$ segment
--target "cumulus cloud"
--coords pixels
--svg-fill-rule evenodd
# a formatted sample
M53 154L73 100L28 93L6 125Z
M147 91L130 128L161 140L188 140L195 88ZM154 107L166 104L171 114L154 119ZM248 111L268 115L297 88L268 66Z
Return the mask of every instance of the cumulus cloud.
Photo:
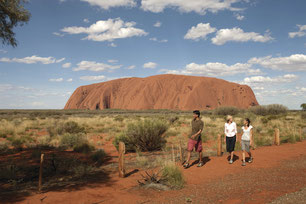
M146 11L150 11L156 13L158 13L164 11L164 9L169 8L177 8L179 11L187 13L190 12L195 12L202 15L206 14L207 11L214 13L225 10L237 11L241 10L240 8L236 8L231 5L242 1L243 0L190 0L186 1L182 0L142 0L141 3L141 8Z
M9 91L7 90L11 90L15 87L13 85L9 84L0 84L0 92Z
M157 27L161 27L162 23L159 21L158 21L152 26Z
M149 63L145 63L143 66L143 68L148 68L153 69L157 67L157 63L151 62L147 62Z
M151 38L149 40L161 43L165 43L169 41L166 39L160 40L155 37Z
M289 32L289 34L288 34L290 38L301 37L306 36L306 25L297 25L297 26L299 29L299 31L295 32Z
M286 57L278 57L274 58L271 56L264 57L260 58L251 58L248 62L248 63L253 64L258 64L266 68L275 69L273 70L293 71L306 71L306 55L302 54L293 54L293 55Z
M251 32L245 32L240 28L234 27L236 28L228 29L221 29L219 30L214 38L212 38L212 43L218 45L222 45L230 41L241 42L253 41L256 42L267 42L273 40L273 39L267 31L264 35L260 35L259 33Z
M119 60L115 60L111 59L107 61L110 63L117 63L118 61Z
M107 78L103 75L98 75L100 76L84 76L80 77L81 80L86 81L103 81Z
M67 79L67 82L72 82L73 80L74 79L71 78Z
M92 6L98 6L103 9L107 10L112 7L123 7L121 6L128 7L133 7L137 5L135 0L80 0L86 2L87 2Z
M212 27L211 27L209 23L203 24L204 23L200 23L196 26L194 26L189 29L187 33L184 37L184 39L189 39L197 41L201 39L206 39L206 37L208 34L216 32L216 28Z
M65 79L61 78L56 78L52 79L49 79L50 82L61 82Z
M78 66L73 69L75 71L81 71L85 70L97 72L102 71L109 71L117 69L118 69L123 65L111 65L103 63L99 63L94 61L82 61L76 65Z
M5 50L0 49L0 53L4 53L4 54L8 52Z
M240 21L244 19L246 17L242 15L241 15L237 13L235 15L236 19Z
M184 69L180 70L160 70L169 74L175 74L194 75L215 76L228 76L235 75L239 74L254 75L262 74L261 70L257 69L253 69L250 64L247 64L237 63L233 65L228 65L223 63L215 62L208 62L210 63L203 64L191 63L187 65Z
M40 63L44 64L48 64L59 63L65 60L65 58L57 59L53 57L41 57L34 55L30 57L20 58L0 58L0 62L9 62L7 63L14 62L18 63L33 64Z
M62 37L64 36L64 34L57 32L53 32L52 34L57 36Z
M65 63L61 66L64 68L68 68L71 67L71 63Z
M286 74L286 75L274 77L275 78L271 77L258 76L248 77L243 80L243 83L251 85L252 84L258 84L275 83L287 83L295 81L298 77L297 75L291 74Z
M95 23L88 27L75 27L77 26L69 27L65 27L60 31L70 34L87 34L87 37L83 38L84 40L101 41L112 41L116 39L124 38L128 38L136 36L144 36L148 34L148 33L141 29L133 27L137 24L134 22L125 22L120 19L121 18L117 18L115 19L109 19L105 21L101 20Z
M135 69L137 67L134 65L130 65L132 66L128 66L127 69L132 70L130 69Z

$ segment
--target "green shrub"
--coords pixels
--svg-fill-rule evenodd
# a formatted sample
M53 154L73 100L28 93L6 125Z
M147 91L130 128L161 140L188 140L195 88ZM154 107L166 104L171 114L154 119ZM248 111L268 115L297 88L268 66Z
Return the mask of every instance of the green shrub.
M61 135L67 133L73 134L76 133L86 133L86 131L84 127L82 127L77 123L73 121L69 121L62 124L55 123L51 126L47 127L47 130L51 137L52 136L57 135Z
M272 137L264 136L255 136L254 139L255 144L257 147L262 146L270 146L273 144L273 140Z
M97 164L101 165L105 159L107 155L103 149L100 149L98 150L91 155L91 159L95 162L97 162Z
M300 137L294 134L291 134L286 136L281 136L280 138L280 142L283 143L296 143L297 139L298 138Z
M306 111L303 111L301 115L301 119L304 120L306 120Z
M272 105L260 106L254 106L249 109L252 112L257 115L261 115L264 116L269 115L273 115L286 114L288 112L288 108L287 107L280 104L270 104Z
M167 120L171 123L169 124L172 124L180 118L177 116L173 116L175 117L171 117Z
M92 152L95 148L95 147L87 143L82 143L84 144L76 144L78 145L74 146L73 151L80 153L88 154L88 153Z
M13 138L12 141L12 146L16 149L20 151L23 149L23 145L25 142L25 140L21 138Z
M128 124L127 131L121 134L116 137L113 143L116 147L118 150L118 145L120 141L124 142L126 146L126 151L128 151L132 149L134 151L138 150L141 151L151 151L160 150L164 147L166 143L165 134L168 128L168 126L165 121L157 120L150 120L146 119L146 120Z
M66 148L71 148L81 144L87 143L87 140L84 134L71 134L67 133L63 135L62 135L60 139L60 146Z
M114 121L121 122L125 121L124 120L124 118L120 116L116 116L114 119Z
M184 180L183 175L181 171L178 166L177 166L173 163L166 163L162 169L162 178L167 184L169 186L173 188L178 188L178 189L183 187L184 185Z
M224 115L222 116L229 115L235 115L239 113L239 109L236 107L226 106L222 106L220 107L219 107L214 110L214 114L217 115Z

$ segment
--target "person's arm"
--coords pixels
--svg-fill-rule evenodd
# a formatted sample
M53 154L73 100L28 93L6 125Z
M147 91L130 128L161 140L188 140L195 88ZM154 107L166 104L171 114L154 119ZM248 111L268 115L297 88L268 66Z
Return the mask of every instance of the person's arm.
M235 122L234 127L235 134L237 134L237 126Z
M193 139L200 134L201 134L202 130L201 128L198 132L191 136L192 140Z
M254 147L253 146L254 142L253 141L253 127L250 131L250 146Z

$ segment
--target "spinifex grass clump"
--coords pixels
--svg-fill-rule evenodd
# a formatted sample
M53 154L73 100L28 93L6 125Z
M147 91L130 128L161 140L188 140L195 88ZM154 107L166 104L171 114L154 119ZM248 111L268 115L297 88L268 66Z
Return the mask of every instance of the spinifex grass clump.
M183 175L181 171L178 166L174 165L176 164L172 162L169 162L165 164L162 169L162 178L165 183L172 188L178 188L178 189L183 187L184 185L184 180Z
M140 121L133 123L128 124L127 130L121 134L116 137L113 143L118 150L118 145L120 141L125 143L127 151L137 151L135 150L144 151L153 151L160 150L166 145L165 133L168 129L168 126L166 122L161 120L153 120L145 119L144 121Z

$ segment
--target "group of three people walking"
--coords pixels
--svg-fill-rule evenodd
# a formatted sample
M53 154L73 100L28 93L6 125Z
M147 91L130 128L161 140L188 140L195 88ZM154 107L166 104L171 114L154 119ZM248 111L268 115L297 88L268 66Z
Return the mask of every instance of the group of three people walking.
M190 161L191 153L195 148L195 151L199 153L199 160L198 167L202 167L204 164L202 156L202 140L201 136L203 131L204 126L204 122L200 119L200 111L196 110L193 113L193 119L191 123L192 129L189 139L187 149L188 150L187 159L184 164L185 169L190 167ZM229 154L229 164L232 164L234 161L234 153L236 141L237 129L237 125L233 120L232 116L227 116L227 118L224 129L225 138L224 138L226 145L226 149ZM250 150L250 146L253 146L253 128L250 123L252 122L247 118L244 119L244 124L242 128L243 133L241 138L242 160L242 166L246 166L246 160L245 153L247 152L249 156L248 162L252 164L253 158Z

